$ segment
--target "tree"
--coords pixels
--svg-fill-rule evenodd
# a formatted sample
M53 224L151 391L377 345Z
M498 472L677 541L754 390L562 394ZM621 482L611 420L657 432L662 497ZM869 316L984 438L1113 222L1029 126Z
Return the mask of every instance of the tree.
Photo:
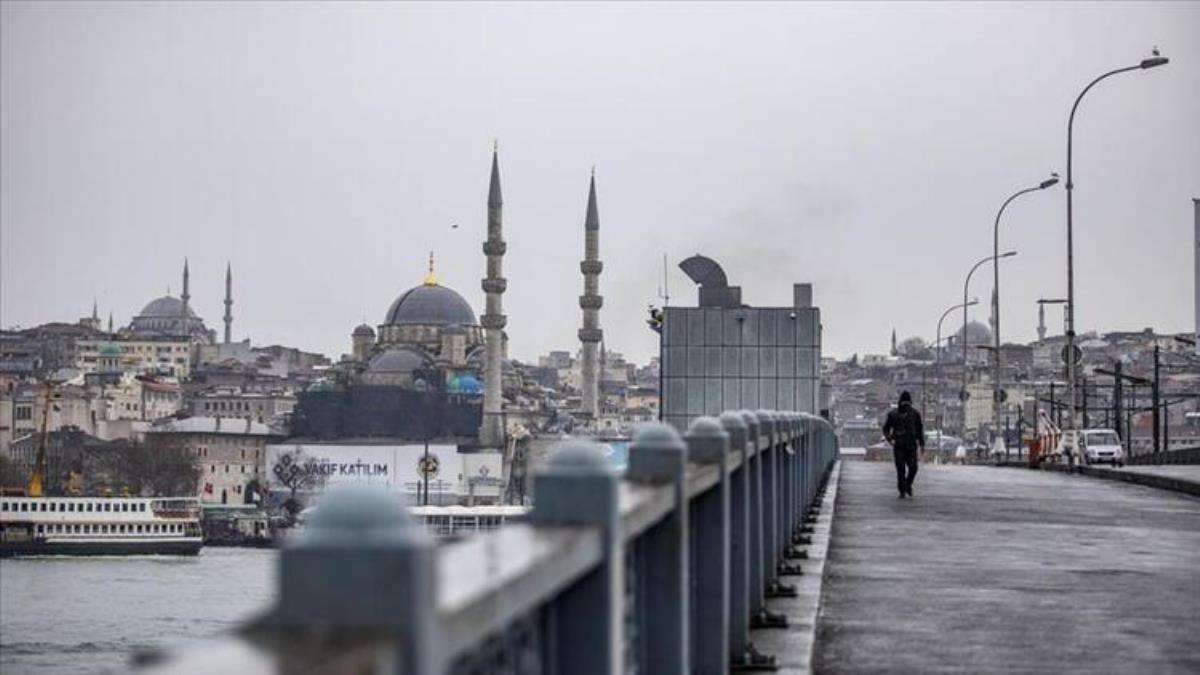
M27 485L28 479L28 474L21 466L6 455L0 453L0 487L9 488L23 488Z
M897 349L899 355L909 359L918 360L927 360L932 357L929 345L922 339L916 336L907 338L900 343Z
M180 443L169 440L155 438L151 435L152 439L144 442L126 441L103 453L92 473L96 482L106 483L109 490L143 496L192 496L196 494L201 472L193 454Z
M280 454L270 470L276 481L289 490L289 498L284 502L284 507L293 518L303 506L296 495L302 491L314 491L323 488L327 480L327 476L318 461L307 456L300 446L294 446L292 449Z

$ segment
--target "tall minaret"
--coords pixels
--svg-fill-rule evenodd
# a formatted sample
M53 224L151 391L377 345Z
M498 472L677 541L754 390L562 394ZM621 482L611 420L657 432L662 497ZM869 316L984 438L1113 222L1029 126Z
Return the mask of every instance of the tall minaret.
M485 332L485 353L486 357L484 377L483 422L480 432L480 442L484 447L503 448L505 434L502 404L502 332L506 324L506 317L503 313L502 296L506 289L506 280L503 276L502 265L506 245L502 237L502 201L498 163L498 148L494 146L487 206L487 238L483 245L483 251L486 257L486 275L481 284L486 296L486 311L481 317L481 325Z
M1044 341L1046 338L1047 330L1045 322L1045 303L1039 303L1039 322L1037 332L1039 341Z
M113 333L113 316L111 310L108 316L108 333L111 334Z
M189 289L189 276L188 261L185 257L182 280L183 282L181 298L182 302L182 314L184 331L187 332L187 320L189 313L189 302L190 298Z
M598 346L603 337L599 324L599 311L604 300L598 292L598 279L602 269L602 263L599 259L598 246L599 225L594 174L593 168L589 191L585 223L585 255L580 267L584 280L584 293L578 301L583 312L583 324L578 334L582 345L582 413L595 419L599 416L599 384L597 354Z
M227 269L225 281L225 297L224 304L225 308L224 321L224 343L228 345L231 341L231 328L233 319L231 310L233 302L232 297L232 286L231 263L227 262Z
M96 300L94 297L92 315L92 319L94 327L99 327L98 305Z
M891 335L891 344L890 355L894 357L899 355L897 344L897 334L894 326Z

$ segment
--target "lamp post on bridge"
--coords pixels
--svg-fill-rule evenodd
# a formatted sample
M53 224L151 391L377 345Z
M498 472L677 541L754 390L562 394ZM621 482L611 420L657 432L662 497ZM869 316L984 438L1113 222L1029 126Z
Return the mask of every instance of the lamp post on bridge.
M1070 461L1074 464L1076 452L1077 411L1076 378L1077 369L1074 358L1075 346L1075 311L1073 260L1073 166L1072 162L1073 146L1073 125L1076 113L1080 103L1089 90L1102 80L1117 74L1138 70L1143 70L1168 64L1169 60L1159 55L1158 50L1154 49L1150 58L1143 59L1139 64L1116 69L1105 73L1092 80L1080 93L1075 100L1070 113L1068 122L1066 179L1067 203L1067 277L1066 332L1068 403L1067 437L1070 438Z
M941 439L944 420L942 398L940 394L941 378L940 362L941 344L941 330L943 322L948 315L956 310L978 304L978 298L966 302L953 305L944 312L937 323L936 338L934 347L935 359L935 382L934 389L937 402L937 422L938 426L937 447L939 454L941 450Z
M993 267L994 281L993 308L994 324L993 328L994 348L993 416L993 436L999 431L1001 418L1001 345L1000 334L999 257L998 235L1001 218L1008 205L1020 196L1048 188L1058 183L1059 179L1057 173L1052 173L1050 177L1037 185L1019 190L1005 200L996 214L993 231ZM1005 454L1007 454L1006 440L1002 433L999 437L1005 445Z
M1002 258L1007 258L1017 255L1017 251L1013 250L1001 254L989 256L981 259L975 263L966 276L963 289L963 302L962 306L963 314L962 334L961 339L962 345L961 349L963 361L962 368L962 386L959 397L962 404L962 423L961 434L964 441L966 437L966 415L968 372L968 310L969 304L967 300L969 292L969 284L971 278L977 269L987 262Z

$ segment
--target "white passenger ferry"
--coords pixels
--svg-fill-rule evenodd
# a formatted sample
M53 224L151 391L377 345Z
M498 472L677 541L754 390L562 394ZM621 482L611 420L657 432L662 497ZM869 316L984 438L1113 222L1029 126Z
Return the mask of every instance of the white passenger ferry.
M20 555L108 555L163 554L194 555L202 548L199 501L193 498L28 497L0 496L0 557Z

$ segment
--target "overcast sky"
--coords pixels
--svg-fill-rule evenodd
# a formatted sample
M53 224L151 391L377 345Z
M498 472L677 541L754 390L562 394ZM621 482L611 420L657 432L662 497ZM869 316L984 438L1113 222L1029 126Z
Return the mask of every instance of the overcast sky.
M0 326L28 325L85 316L94 298L123 325L152 297L179 290L182 260L190 257L192 305L219 332L226 260L235 273L235 335L338 355L349 350L349 332L360 321L378 325L396 294L422 281L429 249L436 250L438 275L481 312L486 189L492 140L499 138L504 194L510 354L528 360L550 349L575 349L588 170L596 165L601 227L603 326L608 347L642 361L657 352L657 339L644 325L646 305L657 300L662 254L669 256L672 303L695 304L697 293L675 264L698 251L719 261L751 305L790 305L792 282L812 281L823 315L826 355L885 351L891 330L932 339L940 312L961 298L963 278L973 261L990 254L993 214L1008 194L1065 168L1065 132L1070 103L1092 76L1139 61L1156 45L1172 64L1111 78L1089 93L1076 124L1076 277L1079 329L1192 329L1192 198L1200 195L1200 3L780 5L219 4L3 3L0 41ZM1065 193L1061 187L1028 196L1010 206L1001 231L1002 247L1021 250L1001 267L1004 338L1034 338L1037 298L1065 294ZM981 270L971 284L984 320L992 279ZM1052 309L1049 323L1061 330L1060 310Z

